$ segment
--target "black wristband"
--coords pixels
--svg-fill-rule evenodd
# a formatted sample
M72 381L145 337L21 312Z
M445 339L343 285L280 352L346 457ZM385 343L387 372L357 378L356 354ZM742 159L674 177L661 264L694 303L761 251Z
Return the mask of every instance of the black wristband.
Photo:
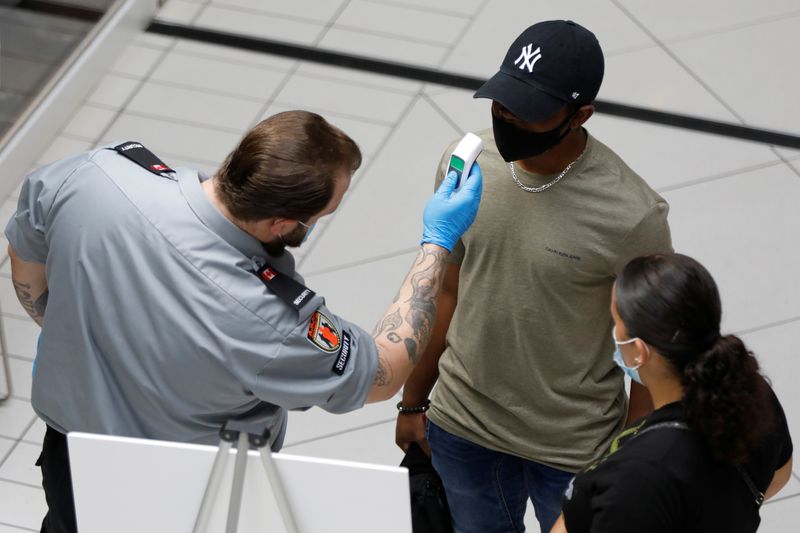
M423 405L415 407L403 407L402 400L398 402L396 406L400 414L418 414L425 413L429 409L430 405L430 400L426 399Z

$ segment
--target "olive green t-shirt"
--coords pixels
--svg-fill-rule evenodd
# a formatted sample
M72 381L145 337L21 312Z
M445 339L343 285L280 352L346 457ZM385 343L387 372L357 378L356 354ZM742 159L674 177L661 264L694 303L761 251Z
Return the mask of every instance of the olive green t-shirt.
M485 447L575 472L602 451L622 426L628 408L622 373L613 362L612 321L609 309L612 285L616 274L632 258L646 254L672 251L666 201L607 147L589 135L584 154L558 183L541 193L524 192L514 181L509 167L496 150L491 129L480 133L485 148L478 160L484 175L482 201L475 221L451 256L451 261L461 264L457 306L447 334L447 345L439 363L440 374L428 417L447 431ZM540 186L556 177L530 174L516 165L517 178L526 186ZM455 142L446 151L438 168L437 183L441 180Z

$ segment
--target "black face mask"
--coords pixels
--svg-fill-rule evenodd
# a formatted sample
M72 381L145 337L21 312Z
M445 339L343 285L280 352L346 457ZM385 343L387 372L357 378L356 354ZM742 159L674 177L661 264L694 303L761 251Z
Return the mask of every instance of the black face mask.
M569 116L552 130L541 132L531 132L520 128L498 117L492 112L494 137L499 153L506 162L518 161L539 155L558 145L571 130L569 127L563 133L561 129L573 119L575 114Z

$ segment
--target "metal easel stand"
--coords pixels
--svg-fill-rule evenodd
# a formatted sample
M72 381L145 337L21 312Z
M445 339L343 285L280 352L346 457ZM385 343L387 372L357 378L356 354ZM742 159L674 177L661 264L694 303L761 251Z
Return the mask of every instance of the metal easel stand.
M225 533L237 533L246 468L248 451L251 445L258 450L268 479L270 483L285 526L288 533L300 533L286 496L270 450L268 446L270 434L269 429L259 429L245 422L235 421L227 421L220 432L221 441L192 533L205 533L227 463L233 442L237 442L233 479Z

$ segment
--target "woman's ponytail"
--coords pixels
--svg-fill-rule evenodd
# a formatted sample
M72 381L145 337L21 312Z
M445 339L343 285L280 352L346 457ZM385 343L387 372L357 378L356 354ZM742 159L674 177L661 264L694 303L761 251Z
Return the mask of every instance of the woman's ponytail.
M688 424L706 440L714 457L725 462L741 462L772 428L775 415L769 386L760 374L757 360L738 337L732 335L720 336L721 304L717 286L709 272L696 260L681 254L661 254L636 258L628 263L617 278L615 291L616 307L630 337L638 337L657 350L669 363L680 378L683 389L682 403Z
M683 405L688 424L704 437L712 454L716 459L731 463L743 462L748 455L764 438L772 426L773 420L770 398L769 387L759 372L758 362L737 336L719 336L708 349L688 361L682 370L682 383L684 388Z

